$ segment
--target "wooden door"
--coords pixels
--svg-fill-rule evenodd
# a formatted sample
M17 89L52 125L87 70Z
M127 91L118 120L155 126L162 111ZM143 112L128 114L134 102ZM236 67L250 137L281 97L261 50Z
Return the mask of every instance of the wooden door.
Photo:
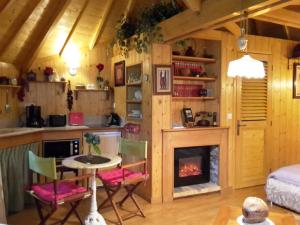
M265 183L266 179L268 164L268 142L268 135L270 122L269 121L269 112L271 107L270 88L271 88L269 82L271 74L270 72L271 64L270 56L268 55L253 54L252 56L256 59L263 61L265 66L266 76L264 79L251 79L237 78L237 102L236 107L237 119L236 124L237 128L236 139L236 187L239 188L260 185Z

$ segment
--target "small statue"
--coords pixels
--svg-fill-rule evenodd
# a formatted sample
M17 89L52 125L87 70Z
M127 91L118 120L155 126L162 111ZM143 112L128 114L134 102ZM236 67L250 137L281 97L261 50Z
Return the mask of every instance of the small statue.
M244 223L252 224L261 223L265 221L268 216L268 212L269 210L267 205L262 199L254 197L250 197L246 198L243 204L242 212L244 217L243 220Z

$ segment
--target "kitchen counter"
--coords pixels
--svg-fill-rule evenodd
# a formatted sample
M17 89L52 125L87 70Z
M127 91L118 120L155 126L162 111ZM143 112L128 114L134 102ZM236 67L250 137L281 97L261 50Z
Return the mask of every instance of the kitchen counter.
M1 128L0 131L0 139L2 138L14 136L44 132L52 132L71 131L83 131L102 130L117 130L122 129L122 127L116 126L107 127L102 125L92 125L90 126L73 126L57 127L53 127L33 128L26 127L6 128Z

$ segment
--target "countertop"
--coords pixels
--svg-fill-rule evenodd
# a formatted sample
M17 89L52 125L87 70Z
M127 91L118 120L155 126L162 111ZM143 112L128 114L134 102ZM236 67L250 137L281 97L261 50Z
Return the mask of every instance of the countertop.
M54 127L48 127L36 128L24 127L4 128L0 128L0 138L8 137L13 136L28 134L39 132L53 132L70 131L83 130L81 131L87 130L85 131L100 130L115 130L122 129L122 127L118 126L111 126L109 127L101 125L92 125L90 126L74 126Z

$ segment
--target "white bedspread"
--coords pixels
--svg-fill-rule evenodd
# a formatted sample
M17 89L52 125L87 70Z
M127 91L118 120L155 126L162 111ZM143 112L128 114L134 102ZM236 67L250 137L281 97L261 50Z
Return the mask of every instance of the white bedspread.
M299 187L300 187L300 164L294 164L296 165L286 166L288 167L283 167L275 171L269 175L269 178L273 178L281 181L287 183L295 185Z

